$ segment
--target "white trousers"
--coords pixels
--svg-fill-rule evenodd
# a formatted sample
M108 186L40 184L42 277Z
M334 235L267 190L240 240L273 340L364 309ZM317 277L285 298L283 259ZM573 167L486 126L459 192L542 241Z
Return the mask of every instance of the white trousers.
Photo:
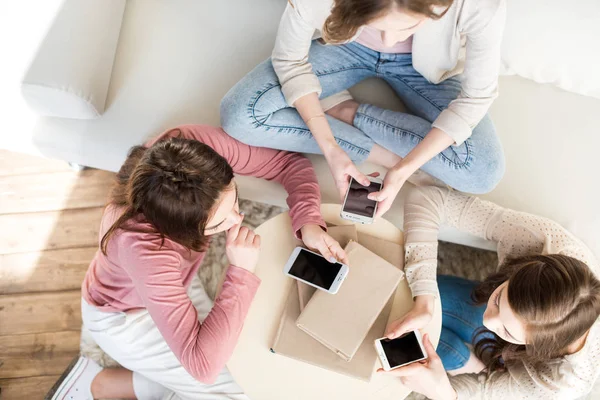
M100 348L125 368L133 371L133 384L136 397L140 400L166 400L185 399L220 400L224 399L237 400L250 400L242 391L225 367L214 384L205 384L198 381L185 370L167 344L146 309L126 313L122 312L106 313L82 300L82 317L84 325ZM211 309L213 304L203 288L199 278L195 277L190 286L188 294L197 310L199 321L203 321Z

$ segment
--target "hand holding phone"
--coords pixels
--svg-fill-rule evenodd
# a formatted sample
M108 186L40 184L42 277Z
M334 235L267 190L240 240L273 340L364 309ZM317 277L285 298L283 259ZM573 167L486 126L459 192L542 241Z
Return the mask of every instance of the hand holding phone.
M424 347L422 337L419 330L409 332L402 336L395 339L382 338L375 340L375 344L376 350L385 371L389 371L402 366L426 359L427 353Z
M376 217L382 217L391 207L400 190L403 186L407 179L412 174L399 169L393 168L387 172L384 181L384 188L378 192L370 194L370 199L378 202L378 208L376 213Z
M300 231L304 245L309 249L317 251L325 258L334 264L338 260L345 264L348 264L347 256L344 250L339 243L324 230L321 226L314 224L307 224L302 227Z
M385 336L391 339L401 336L407 332L416 330L423 329L429 324L433 317L435 305L435 298L431 295L420 295L415 297L415 301L413 307L403 316L397 320L393 321L386 329Z
M284 268L284 273L289 276L316 288L334 294L336 294L349 271L349 266L338 262L332 263L319 254L300 247L296 247L289 259Z
M380 369L377 372L391 375L400 378L403 385L411 390L422 394L428 398L439 400L453 400L457 399L457 394L450 381L442 362L430 340L427 333L423 338L423 346L427 354L427 361L413 363L410 365L388 371Z
M340 216L345 219L364 224L368 224L372 223L377 212L378 202L374 200L369 199L369 194L381 191L383 186L382 180L376 177L369 176L370 184L369 186L364 186L351 178L341 211Z
M348 179L351 177L368 186L368 181L363 173L355 165L345 151L340 148L337 144L329 150L324 152L325 158L333 175L334 181L339 193L341 202L343 200L348 187Z

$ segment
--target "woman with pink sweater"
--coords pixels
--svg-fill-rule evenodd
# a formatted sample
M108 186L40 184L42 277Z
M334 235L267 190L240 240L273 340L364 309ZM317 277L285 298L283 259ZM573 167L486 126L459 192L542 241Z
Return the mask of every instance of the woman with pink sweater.
M346 259L340 245L328 235L320 211L320 194L315 174L309 161L297 154L245 145L228 136L221 128L189 124L167 131L144 147L134 147L120 170L100 227L100 248L90 266L83 283L82 316L84 324L100 347L123 367L105 370L87 357L75 359L45 399L135 398L140 399L248 399L224 366L233 351L247 313L260 282L254 271L258 260L260 237L242 225L243 215L239 212L237 188L233 174L249 175L279 182L289 193L288 202L294 232L308 247L318 250L331 261ZM212 234L227 231L226 252L230 264L221 290L213 304L202 287L197 275Z

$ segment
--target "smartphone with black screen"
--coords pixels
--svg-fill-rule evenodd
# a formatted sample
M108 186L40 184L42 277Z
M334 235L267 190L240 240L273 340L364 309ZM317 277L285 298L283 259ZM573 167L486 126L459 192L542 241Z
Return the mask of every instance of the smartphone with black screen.
M382 338L375 340L375 346L384 370L388 371L408 364L426 359L427 355L422 342L422 337L420 331L413 331L395 339Z
M289 259L284 268L284 273L289 276L319 289L333 294L337 293L349 270L348 266L338 262L332 263L327 260L321 255L301 247L296 247Z
M352 178L351 178L347 193L345 197L340 216L345 219L364 224L369 224L373 223L374 218L377 208L377 201L371 200L368 198L368 194L380 191L383 184L381 179L372 177L369 178L371 182L369 186L363 186Z

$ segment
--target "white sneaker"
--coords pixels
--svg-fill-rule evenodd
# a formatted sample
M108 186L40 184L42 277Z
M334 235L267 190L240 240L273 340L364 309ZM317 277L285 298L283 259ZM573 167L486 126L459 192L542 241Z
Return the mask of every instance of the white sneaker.
M88 358L81 356L77 356L70 364L59 379L45 396L44 400L93 400L91 389L91 385L93 380L96 376L103 368L94 361Z

